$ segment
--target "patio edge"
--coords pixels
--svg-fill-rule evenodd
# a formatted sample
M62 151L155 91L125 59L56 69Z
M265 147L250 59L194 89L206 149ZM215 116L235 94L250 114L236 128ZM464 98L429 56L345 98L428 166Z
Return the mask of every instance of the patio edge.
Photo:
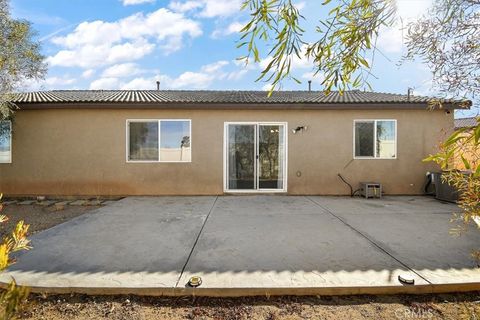
M417 285L393 286L370 286L348 287L317 287L267 288L196 288L134 287L130 288L126 287L51 287L33 286L29 288L31 293L68 294L107 295L126 295L175 297L182 296L221 297L271 296L304 296L321 295L330 296L353 295L384 295L407 294L424 294L447 293L468 292L480 290L480 282L472 283L435 284ZM0 289L6 289L9 283L0 282Z

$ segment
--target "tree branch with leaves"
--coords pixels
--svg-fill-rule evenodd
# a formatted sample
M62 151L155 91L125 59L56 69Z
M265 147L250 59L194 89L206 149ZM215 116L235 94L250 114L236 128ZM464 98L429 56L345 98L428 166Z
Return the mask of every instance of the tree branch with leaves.
M46 67L43 56L40 52L40 43L34 39L35 34L29 21L14 19L10 16L9 4L8 0L0 0L0 121L7 119L12 119L16 105L10 101L21 84L29 80L42 79L46 72ZM11 255L17 252L30 249L27 234L29 226L20 221L10 235L5 236L0 244L0 272L15 262ZM0 319L15 319L21 305L28 295L28 288L16 286L15 279L8 286L0 295ZM0 214L0 223L6 223L7 217ZM0 211L3 209L0 194ZM8 130L6 126L0 126L0 129ZM0 131L0 136L4 133Z
M455 96L463 98L458 104L469 104L468 98L475 99L480 93L480 1L470 0L440 0L435 2L430 12L409 25L406 44L408 49L405 59L419 58L426 64L432 72L433 85L442 96ZM477 124L473 127L457 129L445 141L440 144L438 153L428 157L425 161L433 161L439 164L443 171L442 177L443 181L456 188L459 193L458 205L462 211L457 213L454 220L461 222L452 231L456 234L466 230L468 225L476 222L480 226L480 118L477 118ZM463 168L469 175L452 167L452 163L459 160L463 163ZM441 99L433 99L432 104L442 108ZM480 252L475 252L475 257L480 258Z
M6 0L0 0L0 102L0 120L11 118L16 106L12 102L12 96L19 85L25 81L39 79L43 78L46 72L46 66L44 62L44 57L40 52L40 42L34 40L35 34L28 21L15 19L11 18L9 7L9 2Z
M396 9L394 1L380 0L364 0L338 1L337 5L332 8L329 0L319 4L319 9L329 10L326 19L322 20L316 28L318 36L318 41L308 44L304 39L305 29L301 26L305 19L291 0L245 0L242 9L250 11L251 19L241 30L241 36L238 48L246 48L246 55L239 58L247 63L251 62L252 56L254 62L261 62L259 47L264 46L269 47L267 54L269 61L256 81L263 80L269 82L272 86L269 95L285 78L290 78L297 82L301 82L291 75L292 60L296 58L312 60L315 68L315 74L323 74L322 84L327 95L334 87L343 90L365 86L369 87L368 78L371 74L371 67L368 60L374 56L376 50L376 40L381 26L391 26L395 21L395 15Z

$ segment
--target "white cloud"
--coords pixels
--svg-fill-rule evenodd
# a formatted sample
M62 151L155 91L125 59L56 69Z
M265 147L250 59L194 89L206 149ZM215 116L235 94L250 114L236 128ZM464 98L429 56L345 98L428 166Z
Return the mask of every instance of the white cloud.
M188 71L181 74L180 76L173 80L173 82L169 84L169 87L176 89L180 88L184 88L186 87L194 89L204 89L210 86L210 85L214 79L214 76L210 74L198 72L192 72Z
M308 80L316 81L318 82L322 82L324 78L324 75L319 73L315 74L315 72L311 71L313 72L307 72L303 74L302 73L302 78Z
M94 75L96 71L93 69L88 69L83 72L82 73L82 77L85 78L89 78Z
M154 0L122 0L123 4L123 5L127 6L128 5L136 5L146 3L152 3L156 1Z
M155 46L149 42L139 40L133 43L132 42L128 42L118 45L112 46L106 60L109 64L116 63L122 61L137 60L152 52Z
M53 66L57 66L72 67L76 66L84 68L92 68L105 65L128 61L132 61L137 60L152 52L155 46L154 44L149 43L145 40L139 40L133 43L127 42L116 45L109 45L109 44L94 46L96 45L87 45L83 47L72 50L62 50L53 56L47 58L47 63Z
M432 0L396 0L397 11L397 15L404 20L409 20L417 18L426 13L429 8L430 8L432 4Z
M123 37L130 38L134 38L145 36L150 36L155 37L159 40L163 40L172 37L177 38L187 34L191 37L196 37L201 35L202 33L199 23L193 20L186 18L183 14L175 13L164 8L162 8L145 16L141 13L135 14L119 21L118 26Z
M260 60L260 62L258 64L259 66L262 70L265 69L272 60L272 58L273 57L269 56L265 58Z
M24 79L18 89L20 91L35 91L41 90L64 89L72 89L73 84L77 83L77 79L69 75L59 76L52 76L47 77L44 79L37 81L33 81L30 79Z
M162 74L157 74L151 77L138 77L123 81L122 82L121 78L138 69L135 64L124 64L116 65L106 69L100 78L94 81L90 85L90 89L123 89L127 90L140 89L156 89L156 81L160 80L162 89L204 89L208 88L216 81L226 80L234 81L238 80L244 76L250 69L237 69L238 66L228 61L222 60L202 66L198 71L187 71L182 73L176 77L172 77ZM233 67L235 68L228 70L227 67Z
M141 77L135 78L125 83L120 86L120 89L125 90L153 90L157 88L156 81L160 81L161 85L160 83L161 89L165 83L169 83L171 81L169 77L167 76L161 75L160 75L148 78Z
M309 60L306 56L307 45L303 45L300 50L299 55L300 53L300 58L295 54L291 54L291 68L292 72L293 72L300 69L310 69L314 67L313 62ZM262 70L266 68L271 61L273 57L269 56L267 58L261 59L258 65Z
M404 30L407 24L415 19L419 18L422 15L427 13L427 11L432 4L432 0L397 0L396 2L398 19L392 27L381 29L377 41L377 45L383 52L390 53L400 53L404 46L404 39L406 35L406 30Z
M84 45L98 45L116 42L122 39L118 29L117 24L98 20L98 21L80 23L74 30L66 36L52 38L53 43L69 48L75 48Z
M433 84L433 80L430 78L426 79L424 79L417 82L416 85L412 86L413 91L413 95L422 96L430 96L432 97L438 95L439 93L436 89Z
M146 15L140 12L114 22L95 21L91 22L84 22L78 25L73 32L65 36L52 38L52 42L65 48L52 56L48 57L47 62L54 66L77 66L85 68L90 68L127 61L134 61L151 53L157 44L168 54L181 48L185 37L195 38L202 34L200 23L187 18L183 14L172 12L164 7Z
M211 34L212 38L219 38L223 36L227 36L232 34L239 33L241 29L245 26L246 23L238 22L233 22L230 24L225 28L218 28L214 30Z
M305 1L300 1L302 2L298 2L294 4L296 8L300 11L304 9L306 5Z
M111 77L120 78L131 76L138 74L141 71L135 63L125 63L123 64L117 64L110 67L104 70L102 74L102 77L107 78Z
M258 68L258 64L252 63L245 64L245 60L241 59L242 60L235 59L234 61L233 59L233 64L244 69L251 70L257 70Z
M241 7L241 1L239 0L220 1L216 0L203 0L204 4L205 4L203 10L199 13L200 16L209 18L216 17L226 17L238 13Z
M244 22L233 22L226 28L227 34L231 34L240 32L240 30L247 24Z
M319 73L315 74L315 72L307 72L303 74L302 75L301 77L307 81L302 81L305 86L304 87L305 90L309 89L308 88L308 81L311 80L312 82L312 88L310 89L314 90L319 89L319 86L321 86L324 79L324 75Z
M237 71L233 71L229 73L228 72L227 78L228 80L232 80L234 81L239 80L245 76L248 72L248 70L246 69L242 69Z
M201 69L202 72L209 73L215 73L219 72L222 68L229 64L229 62L224 60L220 60L222 61L217 61L217 62L202 66Z
M51 87L59 86L63 86L72 84L76 82L76 79L74 78L68 78L52 76L53 77L47 77L44 81L44 83Z
M231 63L227 61L221 60L216 62L202 66L198 71L188 71L184 72L175 78L160 74L150 77L137 77L128 81L121 81L118 79L132 71L138 70L136 65L132 64L124 64L111 67L105 70L101 78L96 80L91 83L90 88L95 89L110 89L114 88L127 89L155 89L157 80L161 81L161 88L178 89L182 88L195 89L204 89L209 87L213 82L227 78L234 80L240 77L234 73L237 71L228 72L223 69Z
M94 81L90 84L90 89L93 90L113 89L117 89L120 85L120 81L116 78L111 77L109 78L101 78Z
M200 1L190 1L182 2L178 1L174 1L170 3L168 7L172 10L176 12L186 12L194 10L200 8L201 8L205 5Z
M198 16L206 18L223 17L227 17L235 14L239 12L241 7L241 0L230 0L226 1L212 0L190 0L186 1L174 1L169 4L170 9L176 12L184 12L195 11Z
M379 34L377 41L377 45L383 52L388 53L394 53L401 52L404 45L404 35L401 26L397 26L390 28L383 28Z
M264 85L263 84L262 89L264 91L270 91L272 89L272 85L268 83Z
M227 78L228 73L224 71L224 67L230 63L227 61L222 60L214 63L209 64L205 65L200 68L200 72L194 72L188 71L183 73L175 79L171 79L171 83L168 83L167 86L174 89L185 88L199 89L203 89L207 88L211 85L214 80L221 80Z
M323 80L323 74L318 74L314 76L315 72L315 67L314 62L309 59L306 55L307 45L303 45L300 50L300 58L295 54L291 54L291 67L290 74L294 76L298 79L305 79L306 81L300 85L301 89L308 90L307 80L312 80L312 84L320 85ZM256 65L260 70L264 70L272 60L272 56L268 56L265 58L260 60L260 62ZM268 83L262 87L262 91L263 90L269 91L272 85ZM275 87L278 89L282 87L282 82Z

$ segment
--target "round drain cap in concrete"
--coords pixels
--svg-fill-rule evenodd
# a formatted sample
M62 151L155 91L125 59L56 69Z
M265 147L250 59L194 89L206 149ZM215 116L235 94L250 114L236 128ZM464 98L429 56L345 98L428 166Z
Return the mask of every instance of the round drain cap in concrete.
M398 276L398 280L402 283L404 284L413 285L415 282L415 280L413 276L409 274L401 274Z
M189 280L187 284L189 286L194 288L200 286L202 284L202 280L201 277L197 276L192 276Z

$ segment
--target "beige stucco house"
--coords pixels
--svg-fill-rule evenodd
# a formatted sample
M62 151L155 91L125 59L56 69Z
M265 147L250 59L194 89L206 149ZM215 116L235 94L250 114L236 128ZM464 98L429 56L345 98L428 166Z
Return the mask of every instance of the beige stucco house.
M341 195L350 193L350 189L338 178L339 173L355 187L362 181L382 182L386 194L422 194L426 171L435 170L435 164L420 161L435 150L438 144L453 127L453 102L445 101L443 110L427 110L428 98L394 94L354 91L326 95L322 92L292 91L275 92L270 98L265 92L242 91L50 91L19 94L15 102L19 107L13 121L2 121L3 133L0 139L0 191L8 195L205 195L232 193L271 193Z

